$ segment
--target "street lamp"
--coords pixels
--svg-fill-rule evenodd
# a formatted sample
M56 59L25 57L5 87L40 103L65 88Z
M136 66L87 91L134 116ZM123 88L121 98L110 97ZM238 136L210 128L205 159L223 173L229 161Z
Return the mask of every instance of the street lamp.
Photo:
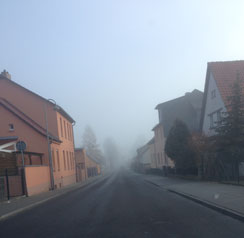
M54 108L58 107L55 100L51 99L47 99L46 103L44 105L45 120L46 128L46 132L48 147L48 154L49 160L50 174L51 190L54 190L54 184L53 167L52 156L50 143L50 139L48 127L47 109L47 102L50 102L54 104Z

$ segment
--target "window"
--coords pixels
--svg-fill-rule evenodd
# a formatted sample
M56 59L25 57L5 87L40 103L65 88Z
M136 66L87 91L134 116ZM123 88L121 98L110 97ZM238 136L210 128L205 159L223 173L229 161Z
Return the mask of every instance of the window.
M70 170L70 166L69 155L68 151L66 151L67 164L68 170Z
M70 159L71 171L73 168L73 162L72 153L70 151Z
M208 115L210 120L210 129L213 129L216 124L220 124L218 123L221 121L222 117L222 108L219 109L213 112Z
M69 152L70 164L71 169L74 169L73 157L71 152Z
M53 169L54 173L56 170L55 157L54 151L52 149L52 155Z
M58 171L60 171L60 164L59 155L59 151L57 149L56 154L57 161Z
M64 166L64 170L66 170L66 164L65 151L63 151L63 156Z
M65 138L67 138L66 126L66 122L64 120L64 130Z
M60 127L61 133L61 137L63 137L63 131L62 118L60 116Z
M73 151L72 153L73 163L73 169L75 169L76 165L74 155Z
M12 124L9 124L9 131L14 131L14 124L10 123Z
M69 124L69 140L71 140L71 126Z
M73 141L73 126L71 126L71 141Z
M221 120L221 110L217 111L217 122L219 123Z
M216 96L216 90L215 89L211 91L211 99L214 99Z
M69 141L71 137L70 134L70 125L68 124L67 123L68 127L68 135Z
M213 114L211 114L209 115L210 119L210 128L213 128L214 126Z

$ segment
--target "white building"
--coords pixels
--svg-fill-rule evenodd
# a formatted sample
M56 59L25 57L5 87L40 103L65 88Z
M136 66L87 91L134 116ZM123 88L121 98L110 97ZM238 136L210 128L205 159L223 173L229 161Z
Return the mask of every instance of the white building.
M212 62L208 63L207 70L204 93L202 110L201 121L201 130L205 135L210 136L215 134L214 127L221 118L222 112L226 112L226 106L228 103L228 98L231 94L231 88L233 83L236 78L239 72L241 79L244 79L244 61L227 61L225 62Z
M226 112L228 103L228 98L232 93L232 86L237 77L237 74L239 74L241 80L244 80L244 60L240 61L213 62L208 63L207 70L205 85L201 118L201 129L204 134L208 136L212 136L216 133L214 127L221 118L222 112ZM244 163L242 162L239 167L240 171L240 175L244 176Z

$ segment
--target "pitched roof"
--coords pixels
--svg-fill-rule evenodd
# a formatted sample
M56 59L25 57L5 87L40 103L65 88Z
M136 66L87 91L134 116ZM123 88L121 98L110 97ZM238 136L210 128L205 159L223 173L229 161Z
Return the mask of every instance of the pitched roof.
M171 100L158 104L155 108L155 109L159 109L165 105L168 105L173 104L182 100L186 100L188 102L195 108L195 107L199 108L199 106L201 104L201 98L203 94L203 92L197 89L195 89L191 92L186 92L185 95ZM199 104L199 97L200 99L200 104ZM196 100L197 98L197 102Z
M244 60L239 60L241 61L235 61L215 62L209 62L208 65L209 70L211 71L216 82L216 83L221 95L224 102L226 105L228 102L228 98L231 94L231 87L233 83L234 79L235 81L238 73L240 74L240 79L244 79Z
M153 132L156 128L157 128L163 124L160 122L159 123L155 125L152 129Z
M44 136L48 135L46 133L46 129L45 129L36 122L29 117L21 111L15 106L9 102L5 99L4 98L0 98L0 105L1 105L16 116L21 120L25 122L27 124L32 128L42 135ZM58 138L54 136L49 132L49 137L55 141L60 143L61 142Z
M191 92L187 93L183 96L174 99L157 105L156 109L159 110L160 122L163 126L164 132L164 136L167 137L170 129L176 119L180 119L186 123L190 131L199 131L199 125L200 119L203 94L202 92L196 89L195 89ZM158 126L161 124L158 124L154 129Z
M6 81L11 83L21 88L38 97L42 100L46 101L48 103L53 105L51 106L55 106L55 104L41 96L28 89L13 81L7 77L6 77L4 73L1 73L0 76L0 80L6 80ZM72 123L76 121L61 107L62 106L56 105L55 110L56 110L67 119Z
M137 149L137 152L139 156L143 154L148 150L150 149L149 145L147 144L144 145Z
M86 153L86 156L93 161L98 164L101 165L101 164L100 160L99 162L98 159L94 158L94 156L92 156L88 153Z
M149 141L147 144L148 145L154 144L155 140L155 137L154 137L150 140Z
M233 83L237 76L238 72L240 76L240 79L244 79L244 60L240 60L238 61L230 61L210 62L208 63L207 68L205 83L203 102L201 117L201 130L203 125L203 120L205 112L205 108L207 99L207 94L210 77L211 72L213 76L220 93L223 101L226 106L228 103L228 98L231 94L231 87Z

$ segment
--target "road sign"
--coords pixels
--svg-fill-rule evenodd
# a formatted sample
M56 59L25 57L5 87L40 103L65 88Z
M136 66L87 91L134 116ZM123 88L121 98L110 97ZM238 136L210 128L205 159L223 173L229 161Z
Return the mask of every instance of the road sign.
M24 151L26 148L26 143L23 141L19 141L16 143L16 147L18 151Z

